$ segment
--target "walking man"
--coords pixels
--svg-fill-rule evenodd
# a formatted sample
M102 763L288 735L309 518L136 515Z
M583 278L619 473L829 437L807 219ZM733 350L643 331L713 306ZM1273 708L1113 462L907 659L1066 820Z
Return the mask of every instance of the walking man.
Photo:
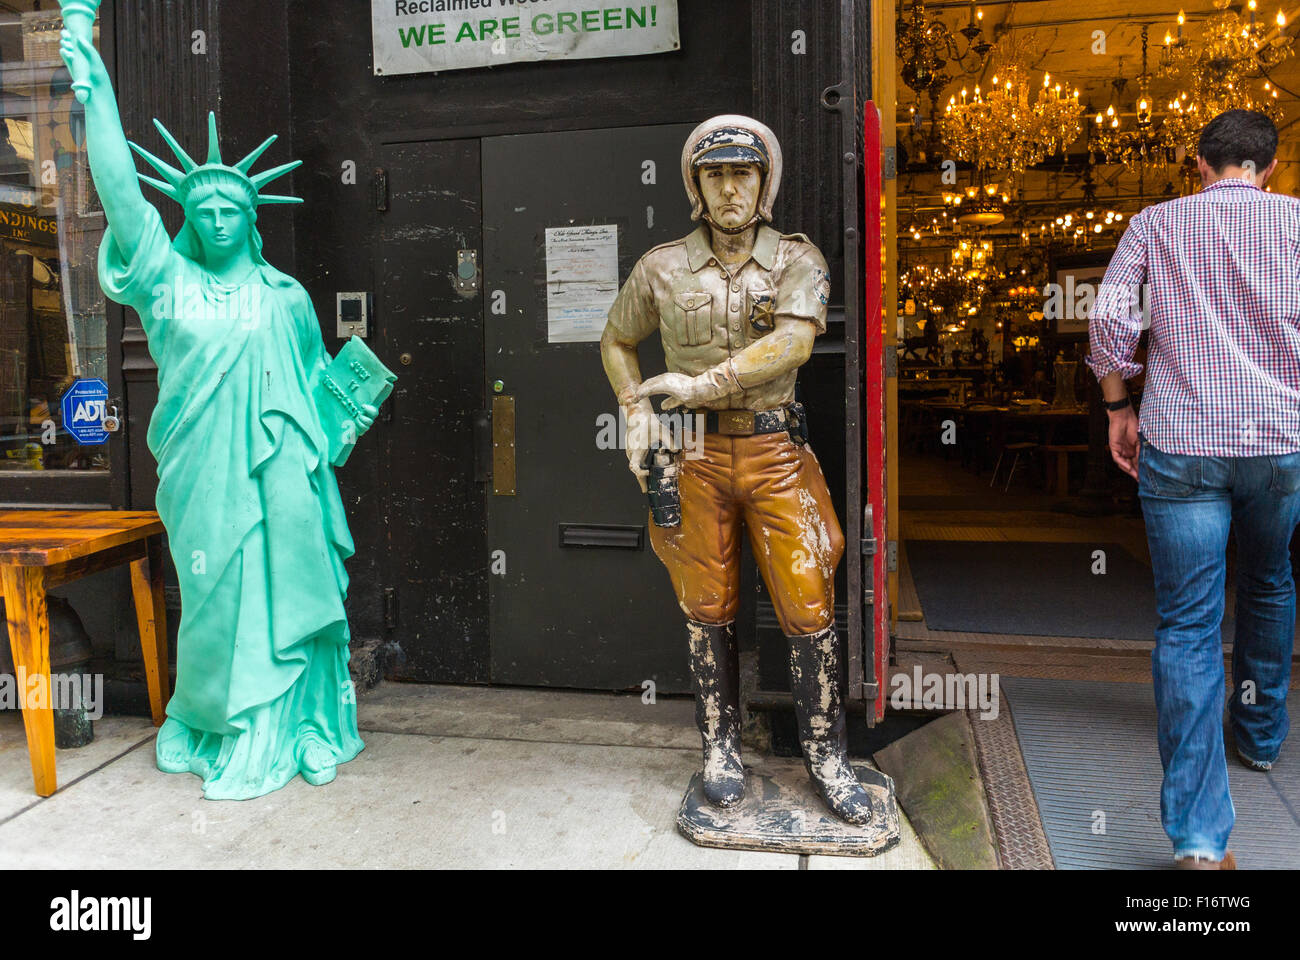
M1236 628L1227 708L1237 756L1250 770L1269 771L1290 728L1286 707L1297 607L1289 551L1300 503L1300 200L1261 189L1276 167L1277 128L1264 114L1231 109L1212 120L1200 135L1197 163L1205 189L1197 194L1148 207L1133 217L1111 261L1090 315L1091 368L1100 381L1110 418L1109 443L1115 463L1139 482L1155 582L1158 619L1152 663L1164 779L1161 794L1162 821L1181 869L1234 869L1227 843L1236 816L1229 793L1223 730L1225 686L1220 630L1225 598L1225 555L1230 527L1236 534ZM1150 321L1150 349L1140 423L1124 384L1143 370L1132 358L1146 318Z

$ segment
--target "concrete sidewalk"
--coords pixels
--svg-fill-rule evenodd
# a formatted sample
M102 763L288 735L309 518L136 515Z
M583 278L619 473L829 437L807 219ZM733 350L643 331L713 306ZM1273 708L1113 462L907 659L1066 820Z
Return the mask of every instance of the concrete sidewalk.
M664 699L646 706L639 696L386 684L359 698L359 722L367 749L329 785L315 789L299 779L272 795L246 802L205 802L197 776L161 774L153 764L153 725L139 718L106 717L96 723L93 745L58 753L59 792L45 800L34 795L21 720L16 713L0 714L0 868L572 868L933 869L930 859L904 817L901 844L877 858L807 857L698 848L677 833L674 822L683 791L701 759L690 701Z

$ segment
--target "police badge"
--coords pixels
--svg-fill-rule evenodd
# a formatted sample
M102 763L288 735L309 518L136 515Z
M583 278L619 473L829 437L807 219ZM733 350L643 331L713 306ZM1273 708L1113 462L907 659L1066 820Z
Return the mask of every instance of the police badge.
M770 332L775 328L775 291L763 289L761 290L752 290L750 294L751 303L750 318L750 323L753 330L760 335Z

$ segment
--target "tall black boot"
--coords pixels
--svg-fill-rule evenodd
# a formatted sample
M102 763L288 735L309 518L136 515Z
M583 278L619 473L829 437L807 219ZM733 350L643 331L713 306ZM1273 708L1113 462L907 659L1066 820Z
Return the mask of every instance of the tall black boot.
M799 735L807 769L828 807L840 818L851 823L870 822L873 813L871 796L858 780L847 757L847 736L842 691L847 682L847 668L840 656L837 636L833 625L813 635L789 637L792 692L798 720Z
M744 786L744 773L740 753L739 667L734 624L709 625L687 620L690 643L690 665L696 693L695 713L703 744L703 789L709 801L718 806L729 807L742 800Z

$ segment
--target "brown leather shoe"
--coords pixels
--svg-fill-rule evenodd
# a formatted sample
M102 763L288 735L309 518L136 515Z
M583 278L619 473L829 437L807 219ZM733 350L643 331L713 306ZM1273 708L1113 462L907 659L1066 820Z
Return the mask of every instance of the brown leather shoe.
M1226 851L1222 860L1218 861L1192 856L1175 859L1175 868L1186 870L1236 870L1235 855L1230 851Z

